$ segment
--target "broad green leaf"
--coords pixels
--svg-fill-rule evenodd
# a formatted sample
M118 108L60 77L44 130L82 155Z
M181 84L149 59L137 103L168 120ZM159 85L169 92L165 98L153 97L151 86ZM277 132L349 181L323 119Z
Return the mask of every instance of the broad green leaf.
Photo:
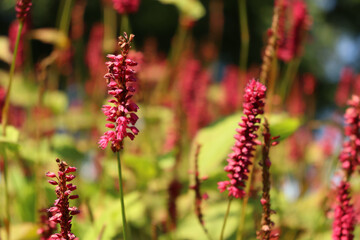
M17 224L12 224L11 227L11 239L18 240L38 240L39 238L39 234L38 236L37 231L39 226L37 223L23 222L25 223ZM3 226L0 230L0 236L6 236L5 229Z
M199 19L205 15L205 9L201 2L198 0L180 0L182 1L176 0L158 0L161 2L165 4L173 4L178 8L181 13L185 15L194 19L194 20L198 20Z
M204 219L205 225L209 232L209 236L213 236L213 239L219 239L228 203L228 201L223 201L223 202L211 204L208 204L208 206L203 208ZM176 238L179 239L207 239L207 238L194 212L193 212L182 220L180 220L176 233ZM234 234L238 227L240 212L240 201L234 199L231 204L230 213L228 217L224 235L224 239L228 239L232 235ZM246 210L252 211L250 205Z
M68 106L68 99L65 93L60 91L46 91L44 97L44 103L46 107L48 107L56 114L64 113Z
M301 120L298 118L293 118L284 113L280 114L276 114L270 115L269 119L268 119L272 136L280 136L279 141L283 140L290 136L299 128L301 124Z
M3 136L2 131L2 127L0 130L0 144L4 144L5 147L13 151L17 151L19 146L18 142L19 136L19 130L13 126L6 126L6 136Z
M194 144L200 144L202 147L199 156L199 169L205 174L209 174L216 173L219 169L223 169L224 162L227 155L231 150L231 148L235 141L233 137L236 133L236 129L238 126L238 122L240 122L242 114L241 113L238 113L222 119L207 127L200 130L197 135L194 141Z
M232 137L237 133L235 129L239 128L238 124L241 120L242 113L237 113L224 118L199 131L193 143L192 149L194 150L196 144L202 145L199 156L199 169L205 174L216 174L221 169L222 171L227 155L231 152L231 148L234 144L236 140ZM284 114L278 114L274 115L271 115L268 119L270 125L270 129L273 136L280 135L282 140L290 136L300 126L301 122L298 118L291 118Z
M103 228L103 235L102 239L114 239L112 238L122 230L121 226L122 222L121 217L121 211L120 200L117 198L106 197L102 197L99 202L93 207L94 211L94 218L95 220L94 225L85 232L82 233L82 237L79 239L94 239L94 235L98 237ZM142 198L140 193L135 191L126 195L124 199L125 203L127 220L133 225L139 226L144 226L145 222L144 213L145 215L145 205Z

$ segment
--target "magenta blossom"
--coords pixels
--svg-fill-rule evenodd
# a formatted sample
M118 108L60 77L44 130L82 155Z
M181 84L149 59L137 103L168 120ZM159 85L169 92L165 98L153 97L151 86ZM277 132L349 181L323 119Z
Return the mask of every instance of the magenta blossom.
M349 107L346 111L344 117L346 125L345 128L345 135L349 138L344 142L342 151L340 154L339 158L342 164L342 168L347 171L347 175L350 176L360 162L360 98L354 94L348 102Z
M126 14L133 13L137 12L139 7L140 1L141 0L113 0L113 6L116 11L120 14Z
M244 108L243 113L246 115L242 117L242 122L239 123L240 129L237 129L238 134L235 135L236 142L232 149L233 151L227 158L228 165L224 168L228 175L229 180L217 183L221 193L222 192L228 189L228 195L236 198L240 198L244 197L245 193L244 189L246 180L248 179L249 167L252 163L250 158L254 157L252 153L255 148L255 146L260 144L257 139L258 135L256 133L259 127L260 120L257 116L263 113L264 101L266 93L266 87L262 84L254 79L251 79L245 89L243 108Z
M31 0L17 0L17 2L15 8L17 18L21 21L22 21L26 18L30 11L32 4Z
M78 195L72 195L72 191L76 190L76 186L70 183L76 176L70 173L77 171L75 167L68 166L66 162L56 159L59 167L58 175L52 172L47 172L46 176L56 180L48 180L49 183L56 186L55 190L56 192L57 198L55 201L54 206L48 209L48 212L52 213L52 217L49 218L49 221L55 223L59 223L61 227L61 232L51 235L49 239L58 240L74 240L78 239L71 231L71 223L73 216L78 214L81 212L75 207L69 207L69 200L78 198Z
M354 207L350 203L350 199L349 192L350 184L343 180L338 188L338 192L337 199L338 203L334 211L334 218L333 227L332 240L352 240L354 237L353 233L356 222L355 215Z
M135 71L129 67L137 66L137 63L126 57L130 48L130 44L134 36L132 34L128 39L125 32L125 37L120 37L121 54L117 55L110 55L106 56L111 60L106 63L109 72L104 76L107 82L108 94L113 96L115 98L108 101L113 105L104 105L102 109L107 118L108 123L106 125L110 130L104 133L104 134L100 139L99 144L100 148L105 149L109 142L111 142L111 147L114 153L121 150L123 146L123 142L124 138L129 137L132 141L139 131L134 125L138 121L138 116L134 113L138 110L138 106L130 100L135 90L134 83L136 80Z

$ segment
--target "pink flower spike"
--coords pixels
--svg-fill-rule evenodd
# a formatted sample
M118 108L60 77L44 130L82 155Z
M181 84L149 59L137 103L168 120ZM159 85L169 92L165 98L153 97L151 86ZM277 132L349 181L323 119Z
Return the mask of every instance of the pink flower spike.
M132 141L139 131L135 126L134 126L138 118L135 113L139 107L135 103L131 102L131 98L135 90L135 86L132 82L136 81L135 70L130 67L137 65L136 62L128 58L128 52L131 47L130 44L134 37L134 35L127 36L125 33L124 36L119 38L120 42L119 43L121 50L121 54L115 55L108 55L109 60L106 64L109 72L104 77L107 82L108 94L113 96L115 98L108 101L113 104L113 106L105 105L101 108L110 123L106 123L106 127L115 130L113 131L104 133L101 137L98 143L100 148L105 149L110 142L111 144L111 148L114 153L121 150L123 146L123 140L128 136ZM129 6L135 2L133 1L120 1L114 0L114 6Z
M266 93L266 87L262 84L254 79L251 79L245 89L243 108L244 108L243 112L246 116L242 117L242 123L239 123L240 129L237 129L237 133L234 137L236 141L232 149L234 151L229 155L227 160L228 164L224 169L227 173L229 180L218 182L218 189L222 192L228 189L228 195L237 198L241 198L245 196L245 192L244 190L246 180L248 179L249 167L252 163L253 152L255 148L259 143L256 132L259 127L260 119L257 114L263 114L264 101Z

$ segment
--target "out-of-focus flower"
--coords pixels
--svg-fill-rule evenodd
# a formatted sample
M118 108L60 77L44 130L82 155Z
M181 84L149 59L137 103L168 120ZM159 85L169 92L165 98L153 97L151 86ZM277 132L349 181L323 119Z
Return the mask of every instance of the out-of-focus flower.
M239 89L243 89L246 84L248 80L247 74L244 72L239 72L239 67L234 65L235 66L230 66L226 67L223 79L221 83L224 93L224 102L222 108L225 113L231 113L239 109L242 103L242 97L239 93L238 95ZM244 77L240 78L240 74L243 74Z
M302 53L302 45L305 38L308 30L311 24L311 20L308 14L307 9L306 3L302 0L295 0L291 1L283 0L278 0L277 3L282 4L286 11L284 18L279 18L279 29L278 33L279 37L279 47L277 52L278 58L282 60L287 62L295 58L300 56ZM285 28L285 24L288 20L291 23L289 28L286 32Z
M360 98L354 94L351 99L347 102L349 106L345 113L344 117L346 126L345 127L345 134L348 139L344 142L342 151L340 154L339 158L342 164L342 168L347 172L347 176L350 176L360 162Z
M78 198L78 195L71 195L74 190L76 190L76 186L70 183L75 177L72 173L76 171L75 167L68 166L66 162L56 159L59 168L58 175L52 172L47 172L46 176L57 180L48 180L49 183L56 186L55 190L57 197L55 201L54 206L47 210L53 214L49 219L50 222L59 223L61 227L61 232L51 235L50 239L59 240L67 239L69 240L73 240L77 239L75 235L71 232L71 223L73 216L78 214L81 212L75 207L69 207L69 200Z
M210 116L208 110L207 93L210 83L210 77L209 73L201 69L201 66L199 61L193 59L191 60L187 60L185 67L182 70L180 74L179 90L181 95L180 97L182 108L186 115L188 133L190 136L194 136L198 129L208 124L210 120Z
M349 97L351 90L352 84L354 77L354 73L352 69L347 67L346 67L342 69L342 70L339 83L337 89L335 96L335 103L339 106L343 106L347 103L346 102Z
M128 14L137 12L140 4L140 0L113 0L113 6L116 11L121 14Z
M90 32L89 40L87 45L85 57L85 63L87 64L89 71L90 79L86 82L86 86L85 86L87 93L93 96L98 95L103 96L106 87L103 83L103 80L100 78L106 73L106 69L103 65L104 60L102 46L103 48L104 26L101 24L95 24L92 28Z
M252 163L250 158L254 157L252 153L255 148L255 146L260 144L257 139L258 135L256 133L259 127L260 120L257 116L263 113L265 94L266 96L266 87L261 83L253 79L252 79L245 88L243 107L244 108L243 112L246 116L242 117L242 122L239 123L240 129L236 129L238 133L234 137L236 140L235 144L232 149L233 151L227 158L228 165L224 168L229 179L226 181L218 182L218 187L221 192L228 190L228 195L237 198L241 198L245 196L245 192L244 189L246 180L248 179L249 167Z
M52 221L49 220L50 216L51 218L53 214L52 213L47 211L47 209L42 209L40 212L40 227L37 231L37 232L40 236L40 240L46 240L50 239L51 235L57 230L56 223Z
M123 142L124 138L129 137L132 141L139 131L134 125L138 121L138 117L135 113L139 107L136 104L130 101L135 91L133 83L136 82L135 71L129 67L137 65L137 63L129 58L127 58L131 43L134 37L135 36L131 34L128 38L126 33L124 33L124 37L120 37L120 41L119 44L121 48L121 54L117 55L110 55L106 56L111 60L106 63L109 72L104 77L106 78L108 90L108 94L113 96L115 98L108 101L114 105L104 105L102 110L107 117L107 121L110 121L105 126L112 129L104 133L104 135L100 138L99 145L104 150L110 141L113 152L120 151L123 147Z

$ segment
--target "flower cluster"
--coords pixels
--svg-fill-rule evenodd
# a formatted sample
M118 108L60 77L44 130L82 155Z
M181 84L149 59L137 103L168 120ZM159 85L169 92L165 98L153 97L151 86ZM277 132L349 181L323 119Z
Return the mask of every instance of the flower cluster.
M347 172L347 176L350 176L360 162L360 99L357 95L353 95L351 100L348 101L349 108L346 111L344 116L346 125L345 128L345 134L348 138L348 140L344 142L342 151L340 154L339 158L342 164L342 168Z
M129 137L132 141L139 131L134 125L138 121L138 116L134 113L138 110L138 106L130 100L135 90L134 84L136 80L134 70L129 68L138 64L127 57L130 48L130 44L135 36L131 34L128 38L125 32L124 37L120 37L119 44L121 48L121 54L117 55L110 55L106 56L111 60L106 63L109 72L104 76L107 82L108 94L113 96L115 98L108 101L114 105L104 105L102 110L107 117L107 121L110 121L105 126L112 129L104 133L99 142L99 146L104 150L110 141L113 152L120 151L123 147L123 141L125 137Z
M15 8L17 18L21 21L23 21L25 19L29 12L31 8L32 4L31 0L17 0L17 2Z
M55 178L57 180L48 180L49 183L56 186L55 192L56 190L57 199L55 200L54 207L49 208L48 211L54 214L48 219L52 222L59 223L61 227L61 232L52 235L49 239L58 240L72 240L77 239L73 233L71 233L71 223L73 216L78 214L81 212L75 207L69 207L69 199L77 199L79 195L71 195L72 191L76 190L76 186L71 183L70 182L76 177L70 173L77 171L75 167L68 166L66 162L56 159L59 167L58 175L52 172L47 172L46 176L51 178Z
M140 0L113 0L113 6L116 11L121 14L126 14L133 13L137 12L138 8L139 8Z
M252 152L258 144L256 131L260 127L256 124L260 123L260 118L256 117L263 113L264 101L266 93L266 87L261 83L252 78L245 89L243 108L244 108L243 113L246 115L242 117L242 122L238 124L241 128L236 130L239 133L235 135L236 142L232 149L234 151L229 155L227 160L228 164L224 169L228 174L229 180L220 182L217 184L221 192L227 190L229 191L228 195L237 198L243 198L246 192L242 189L245 187L245 181L248 179L249 167L252 164L251 159L253 156Z
M349 191L350 186L348 182L342 181L338 187L338 191L337 198L338 204L335 209L334 214L333 230L332 239L335 240L352 240L354 237L353 233L356 222L355 217L355 213L353 205L349 204L350 200Z

